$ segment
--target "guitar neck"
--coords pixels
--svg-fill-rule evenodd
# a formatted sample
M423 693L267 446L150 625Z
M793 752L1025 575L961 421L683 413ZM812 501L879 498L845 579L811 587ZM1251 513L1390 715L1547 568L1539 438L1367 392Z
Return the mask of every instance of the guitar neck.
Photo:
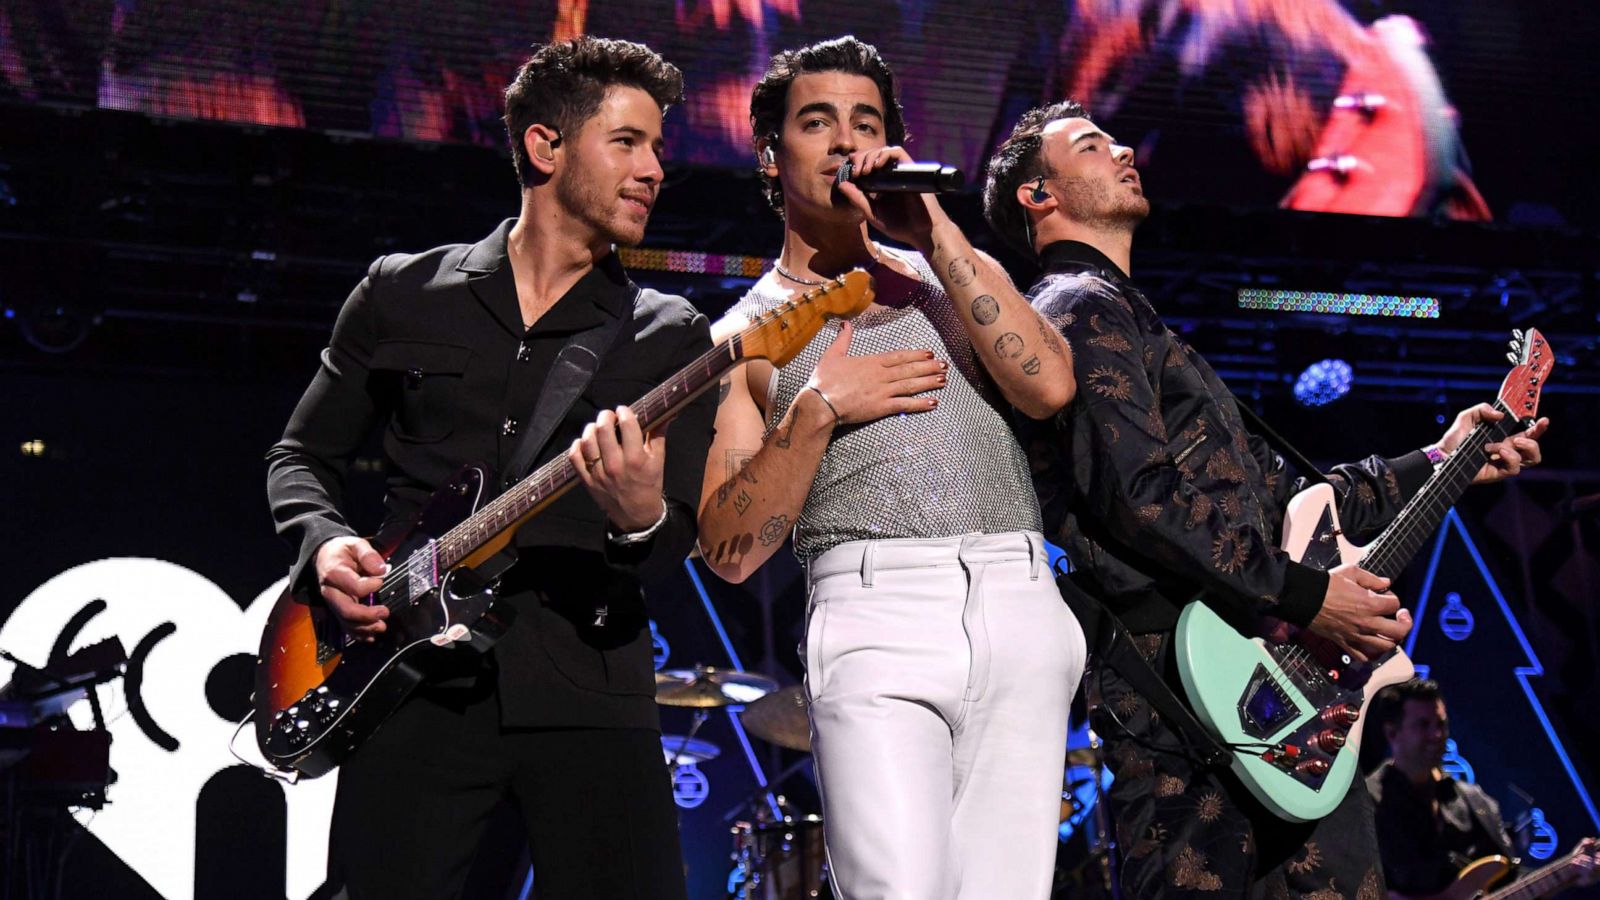
M1531 900L1552 895L1570 886L1578 874L1577 860L1579 853L1575 851L1504 888L1489 893L1481 900Z
M1385 578L1397 577L1432 535L1479 471L1485 459L1484 446L1506 437L1505 426L1516 421L1504 406L1497 402L1494 408L1509 414L1498 422L1482 421L1467 437L1445 463L1441 465L1377 539L1370 544L1360 563L1361 568Z
M576 471L563 452L551 460L438 539L437 546L438 565L441 571L456 566L508 529L513 529L580 482ZM716 346L631 405L646 435L662 427L699 395L719 382L726 373L746 358L741 334Z

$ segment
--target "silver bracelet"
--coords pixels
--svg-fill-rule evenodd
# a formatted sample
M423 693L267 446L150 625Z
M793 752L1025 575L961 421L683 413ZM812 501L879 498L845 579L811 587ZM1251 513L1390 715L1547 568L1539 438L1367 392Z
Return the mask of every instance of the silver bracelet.
M813 385L807 385L805 389L813 390L828 407L835 417L835 428L843 422L842 417L836 407L821 389Z
M641 531L628 533L612 533L608 525L608 538L612 543L620 545L628 545L640 543L652 537L665 523L669 514L669 509L665 497L662 497L662 513L655 523Z

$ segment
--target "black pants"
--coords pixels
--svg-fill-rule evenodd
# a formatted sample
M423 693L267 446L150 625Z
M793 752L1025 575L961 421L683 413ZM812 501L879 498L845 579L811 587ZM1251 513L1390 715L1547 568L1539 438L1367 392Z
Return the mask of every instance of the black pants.
M676 814L658 732L645 729L501 729L497 699L491 689L427 691L412 698L340 768L330 842L330 877L351 900L445 900L459 896L491 814L501 799L509 796L522 811L535 873L535 894L542 900L685 900L686 893Z
M1291 823L1268 812L1229 770L1201 769L1182 750L1179 735L1115 672L1097 664L1090 678L1091 724L1103 740L1115 778L1108 795L1122 857L1121 885L1126 900L1172 900L1176 898L1237 898L1241 900L1383 900L1386 894L1377 845L1372 802L1363 780L1357 777L1336 811L1315 823ZM1182 698L1173 673L1169 633L1134 636L1141 652Z

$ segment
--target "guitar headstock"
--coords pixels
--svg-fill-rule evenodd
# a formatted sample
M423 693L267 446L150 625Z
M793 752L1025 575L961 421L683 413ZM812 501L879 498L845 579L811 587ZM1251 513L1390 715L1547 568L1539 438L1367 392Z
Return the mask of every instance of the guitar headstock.
M784 302L756 320L739 335L743 358L764 358L779 366L786 364L808 344L828 318L851 317L867 309L875 295L873 278L863 270L856 269Z
M1514 367L1506 377L1499 392L1499 403L1518 420L1529 420L1535 418L1542 389L1555 362L1553 353L1546 341L1537 329L1529 329L1526 333L1519 329L1512 332L1511 351L1507 355Z

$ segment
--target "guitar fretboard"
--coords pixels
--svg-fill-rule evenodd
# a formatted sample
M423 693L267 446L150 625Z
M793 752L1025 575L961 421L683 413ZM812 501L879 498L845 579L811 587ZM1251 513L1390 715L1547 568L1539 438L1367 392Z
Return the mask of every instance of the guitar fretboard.
M1533 900L1553 894L1569 886L1578 875L1578 866L1574 865L1579 855L1575 852L1506 887L1489 893L1483 900Z
M439 538L437 544L437 568L442 571L456 566L489 540L564 492L578 482L577 472L563 452ZM735 335L730 339L714 347L631 405L645 433L661 426L701 393L711 387L744 358L742 335Z
M1445 463L1440 466L1401 512L1369 547L1360 564L1361 568L1386 578L1397 577L1433 534L1476 475L1485 460L1484 446L1505 436L1504 426L1516 421L1498 401L1494 408L1509 415L1498 422L1482 421L1467 437Z

